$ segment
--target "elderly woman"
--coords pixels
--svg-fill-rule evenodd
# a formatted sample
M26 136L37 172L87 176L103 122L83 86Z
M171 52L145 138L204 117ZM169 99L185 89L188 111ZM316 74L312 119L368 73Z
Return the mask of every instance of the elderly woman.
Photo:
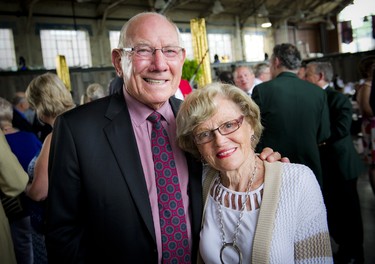
M278 162L270 163L260 160L254 151L262 132L259 109L249 96L238 88L229 84L213 83L189 95L182 105L177 117L177 134L180 147L201 159L208 165L203 179L203 197L205 204L202 223L200 246L200 262L215 263L333 263L326 217L326 213L319 185L313 172L305 165Z

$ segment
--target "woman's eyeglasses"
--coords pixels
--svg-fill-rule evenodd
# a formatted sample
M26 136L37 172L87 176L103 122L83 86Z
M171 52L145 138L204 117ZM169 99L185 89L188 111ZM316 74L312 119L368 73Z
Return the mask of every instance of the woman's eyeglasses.
M197 134L193 135L194 142L198 145L200 144L204 144L210 142L214 139L216 130L222 135L227 135L232 133L238 130L241 126L243 122L244 116L242 116L237 119L232 120L224 123L215 129L211 130L204 131Z

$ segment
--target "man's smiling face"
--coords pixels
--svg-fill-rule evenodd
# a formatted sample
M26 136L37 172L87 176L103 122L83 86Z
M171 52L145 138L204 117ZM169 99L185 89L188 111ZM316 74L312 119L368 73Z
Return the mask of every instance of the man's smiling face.
M135 53L126 54L121 58L126 60L123 63L125 87L130 95L146 105L154 109L160 108L171 96L175 94L180 82L182 72L182 68L185 58L185 51L181 50L177 57L171 58L167 58L159 49L163 47L172 46L180 46L179 39L175 26L165 19L159 16L153 14L142 16L130 25L127 32L127 38L133 47L141 45L145 45L157 49L150 58L145 58L140 56Z

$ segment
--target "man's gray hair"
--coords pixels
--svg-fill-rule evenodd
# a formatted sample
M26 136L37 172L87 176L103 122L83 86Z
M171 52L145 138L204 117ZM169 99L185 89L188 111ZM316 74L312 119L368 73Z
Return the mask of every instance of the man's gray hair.
M297 48L293 45L289 43L282 43L284 44L279 44L274 47L273 52L273 56L278 58L282 66L290 70L296 70L300 67L301 63L301 55Z
M330 82L332 81L333 77L333 68L331 63L327 61L314 61L307 64L308 65L316 66L314 67L315 71L315 74L318 74L323 73L324 75L324 80L329 83Z

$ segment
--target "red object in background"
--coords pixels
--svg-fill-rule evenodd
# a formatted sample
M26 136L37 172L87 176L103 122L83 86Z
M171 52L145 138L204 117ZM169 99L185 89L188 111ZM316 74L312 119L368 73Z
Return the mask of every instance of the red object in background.
M346 44L350 44L353 40L353 32L352 28L351 21L344 21L340 23L341 25L341 32L342 42Z
M192 87L191 87L189 82L187 80L181 79L179 86L180 89L184 97L185 98L188 94L192 92Z

